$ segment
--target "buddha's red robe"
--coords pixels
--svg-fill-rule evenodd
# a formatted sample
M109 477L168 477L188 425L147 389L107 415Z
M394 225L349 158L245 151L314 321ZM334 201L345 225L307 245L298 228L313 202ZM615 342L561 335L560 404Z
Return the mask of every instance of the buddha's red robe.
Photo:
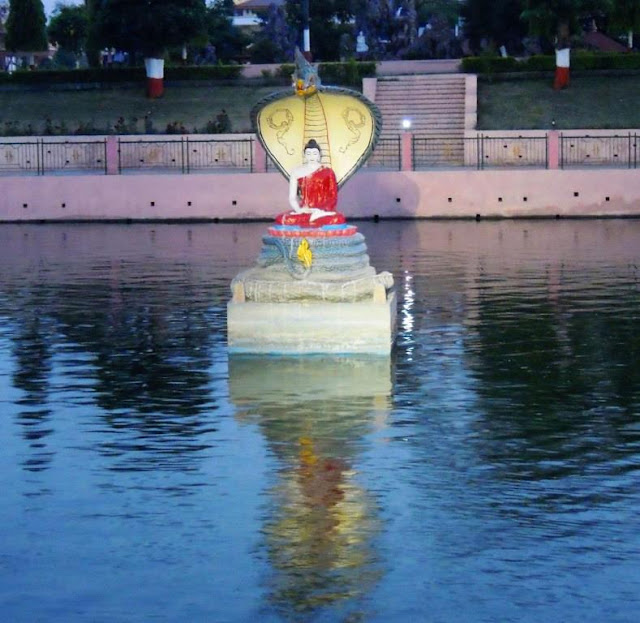
M323 166L308 176L298 179L298 194L300 205L306 208L316 208L332 213L310 221L312 214L308 213L288 212L276 216L276 223L284 225L292 225L318 227L325 225L340 224L347 222L344 216L336 211L338 186L334 172L331 168Z

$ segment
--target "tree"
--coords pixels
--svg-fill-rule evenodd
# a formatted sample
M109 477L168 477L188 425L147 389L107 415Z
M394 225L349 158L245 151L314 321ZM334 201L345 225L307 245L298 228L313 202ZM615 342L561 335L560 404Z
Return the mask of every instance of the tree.
M324 1L309 1L309 22L311 45L311 50L315 59L326 61L338 60L340 55L340 38L345 33L351 33L353 28L350 22L353 16L352 4L351 0L322 0ZM286 0L286 14L288 22L298 36L296 43L302 50L302 9L300 0Z
M421 26L425 25L431 18L436 17L446 20L450 25L454 25L460 14L461 7L459 0L416 0L415 3L417 15L417 23Z
M86 52L89 65L96 68L100 62L100 28L98 18L101 2L101 0L85 0L85 5L88 23L88 29L86 45Z
M140 53L149 58L161 58L167 47L182 45L203 32L206 24L206 8L204 0L101 0L99 9L96 15L100 45L128 51L132 54Z
M86 42L88 30L87 10L85 6L71 5L61 5L57 5L51 18L47 29L49 40L53 43L58 45L63 50L77 54L81 52Z
M538 35L552 42L562 32L569 34L579 31L579 19L584 12L603 4L602 1L588 0L525 0L521 18L528 23L530 33Z
M257 34L251 47L251 60L255 63L278 63L289 62L293 60L296 43L296 31L288 24L283 7L273 4L269 7L267 15L263 22L260 32Z
M483 47L483 42L490 48L496 49L503 44L508 50L519 46L522 38L525 33L525 27L521 20L522 6L522 0L467 0L462 8L461 13L465 20L465 33L469 40L473 49L477 50Z
M565 38L582 30L581 21L585 18L606 14L611 8L612 0L525 0L521 18L529 24L529 32L540 36L552 43L559 38Z
M634 31L640 30L640 4L639 0L613 0L613 4L610 16L610 27L619 29L622 31L626 31L628 48L633 48Z
M141 53L144 57L147 80L147 95L152 98L160 97L163 93L164 63L164 53L169 46L181 46L205 32L206 18L206 6L204 0L101 0L100 8L96 15L98 36L97 41L103 46L129 52L132 58Z
M43 4L41 0L10 0L9 9L9 16L6 23L7 30L5 44L7 49L11 51L40 51L48 49L46 30L46 22Z
M232 20L234 8L233 0L217 0L208 6L206 12L206 28L208 41L215 47L217 57L223 61L228 61L235 58L241 54L244 48L249 42L248 38L236 27L232 24Z
M356 33L362 31L369 46L370 54L375 58L381 58L401 56L409 50L415 42L417 37L417 24L419 19L418 4L417 0L355 0L353 5L355 16L355 27Z
M384 58L387 43L391 41L392 35L392 30L393 14L388 0L354 0L355 26L356 33L362 32L369 47L369 54L375 58Z

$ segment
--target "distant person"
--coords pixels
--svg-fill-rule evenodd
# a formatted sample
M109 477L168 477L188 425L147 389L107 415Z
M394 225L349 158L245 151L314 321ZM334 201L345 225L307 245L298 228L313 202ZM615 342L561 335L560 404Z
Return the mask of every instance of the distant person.
M214 45L209 42L205 49L205 64L215 64L217 60L216 49Z
M16 57L12 55L9 55L11 56L6 57L5 61L6 65L6 69L9 74L11 74L17 70L18 66Z

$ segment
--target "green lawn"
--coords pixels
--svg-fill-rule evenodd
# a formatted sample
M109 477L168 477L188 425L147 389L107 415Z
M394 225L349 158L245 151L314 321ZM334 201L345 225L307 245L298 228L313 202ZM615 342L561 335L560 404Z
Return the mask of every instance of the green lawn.
M640 76L574 76L568 89L560 91L552 90L552 80L523 80L488 83L479 80L478 89L478 130L549 129L554 119L558 129L591 128L613 129L624 128L640 128Z
M143 88L119 87L100 90L76 91L0 91L0 133L12 133L7 131L7 124L18 124L20 131L30 124L37 135L43 132L46 117L50 118L58 133L74 133L80 124L91 124L100 132L113 127L119 117L123 117L127 126L134 126L138 132L144 132L144 116L149 114L156 132L164 133L168 123L179 122L191 133L196 129L202 131L224 108L229 115L234 133L251 131L250 112L255 103L263 97L284 87L245 84L233 86L195 86L167 85L164 97L156 100L146 99ZM640 76L573 76L570 88L559 92L552 90L550 78L487 83L479 80L478 93L478 130L549 129L554 119L558 129L583 128L640 128Z
M128 125L136 117L138 132L144 131L144 117L149 114L156 131L164 132L168 123L180 122L191 132L196 128L203 130L209 120L214 120L223 108L228 112L234 132L251 131L250 112L254 104L263 97L283 87L245 86L179 86L169 85L162 98L151 100L145 97L143 89L130 88L78 91L28 91L18 92L0 91L0 131L4 131L8 122L18 122L23 127L30 122L37 134L43 129L47 115L55 126L65 125L69 133L73 133L80 123L91 123L98 129L113 127L119 117L123 117Z

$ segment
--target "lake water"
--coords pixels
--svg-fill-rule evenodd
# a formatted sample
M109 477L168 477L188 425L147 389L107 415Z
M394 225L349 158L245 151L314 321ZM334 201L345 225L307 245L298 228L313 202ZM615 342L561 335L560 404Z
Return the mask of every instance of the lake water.
M395 274L399 299L399 336L391 358L229 358L224 341L229 280L257 257L265 224L169 225L2 225L0 239L0 613L9 623L314 621L321 622L637 622L640 617L640 220L592 221L405 222L361 223L375 267Z

